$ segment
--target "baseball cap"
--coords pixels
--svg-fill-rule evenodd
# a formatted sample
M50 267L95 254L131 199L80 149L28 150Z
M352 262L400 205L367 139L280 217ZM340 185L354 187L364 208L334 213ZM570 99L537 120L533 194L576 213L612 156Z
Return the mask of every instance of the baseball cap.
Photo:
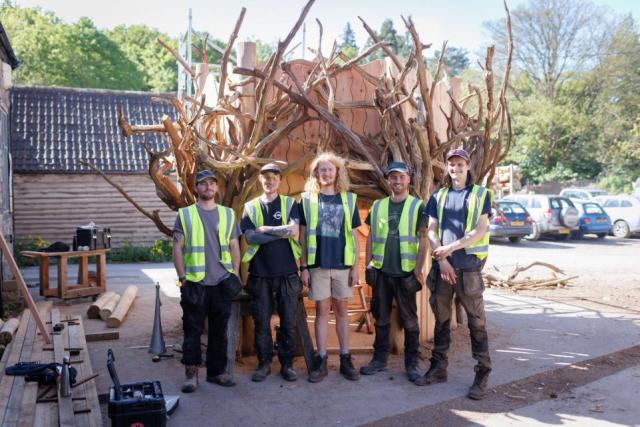
M448 160L452 157L456 157L455 156L463 158L465 161L470 162L470 158L467 152L463 149L457 148L459 149L452 149L448 151L446 156L446 160Z
M217 184L217 179L216 175L213 171L209 170L202 170L197 174L196 179L196 183L199 183L208 178L212 178Z
M268 163L263 166L260 170L260 174L264 174L265 173L270 172L281 175L283 173L282 172L279 166L275 163Z
M386 172L386 176L393 172L401 172L410 175L409 167L403 162L393 162L389 164L389 165Z

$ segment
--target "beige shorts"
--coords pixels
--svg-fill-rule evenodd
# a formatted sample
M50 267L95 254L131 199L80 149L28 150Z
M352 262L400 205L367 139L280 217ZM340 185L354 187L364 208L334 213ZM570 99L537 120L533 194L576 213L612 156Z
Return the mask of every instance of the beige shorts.
M331 269L313 268L309 269L311 286L310 287L309 298L314 301L321 301L331 297L337 300L349 299L352 295L352 290L349 286L349 275L350 269Z

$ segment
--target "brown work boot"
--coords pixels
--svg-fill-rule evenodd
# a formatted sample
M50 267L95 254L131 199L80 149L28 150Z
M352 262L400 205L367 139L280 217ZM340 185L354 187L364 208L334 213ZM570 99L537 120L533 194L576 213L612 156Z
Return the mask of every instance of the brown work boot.
M467 397L474 400L483 400L486 396L486 391L488 380L489 374L492 370L489 368L476 366L474 369L476 373L475 374L474 383L470 388L468 392Z
M328 375L327 358L327 354L323 357L316 355L314 361L313 367L309 375L308 380L309 382L316 383L320 382Z
M271 373L270 365L270 361L261 361L250 379L254 382L261 382L265 380L267 376Z
M180 390L184 393L191 393L195 391L198 385L198 365L185 365L185 376L186 378Z
M354 366L352 362L351 356L348 352L347 354L340 354L340 373L347 379L353 381L359 380L360 376L359 372Z
M423 386L447 381L447 367L446 363L434 361L432 360L429 370L422 377L418 378L414 381L414 385Z

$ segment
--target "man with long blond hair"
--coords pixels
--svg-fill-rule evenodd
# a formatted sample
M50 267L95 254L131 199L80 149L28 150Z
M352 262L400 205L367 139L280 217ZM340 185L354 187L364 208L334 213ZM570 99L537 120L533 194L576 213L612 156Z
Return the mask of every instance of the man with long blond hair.
M358 283L358 241L354 230L362 224L356 206L356 195L347 191L350 184L344 160L333 153L326 152L317 156L312 162L310 175L306 183L300 206L300 240L302 251L300 270L303 284L310 289L309 298L316 302L316 314L315 329L317 352L309 377L310 382L321 382L328 373L327 364L327 347L328 317L332 304L336 317L336 330L340 346L340 373L349 380L359 380L359 373L353 365L349 351L348 301L352 294L352 286Z

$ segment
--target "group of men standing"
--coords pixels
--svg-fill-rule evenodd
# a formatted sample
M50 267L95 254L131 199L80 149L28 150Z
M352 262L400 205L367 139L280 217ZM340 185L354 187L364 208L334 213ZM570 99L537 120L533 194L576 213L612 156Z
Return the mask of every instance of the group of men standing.
M298 380L293 365L296 342L295 318L304 286L309 288L308 297L316 303L315 334L316 352L308 380L316 384L327 376L327 339L330 309L334 311L340 350L340 372L346 379L354 381L387 369L391 309L394 299L405 335L404 361L407 378L418 386L446 381L452 299L456 294L467 314L476 374L468 395L472 400L485 397L488 375L491 370L482 293L484 288L480 271L488 250L488 218L492 198L486 189L473 183L468 154L461 148L447 153L447 174L444 185L426 204L409 194L412 173L405 163L391 162L385 173L392 195L373 203L365 222L370 228L366 248L366 281L372 289L371 311L376 321L373 359L358 370L354 366L349 350L348 300L352 295L352 287L359 283L357 228L361 226L355 194L348 191L350 184L344 160L332 153L322 153L313 160L300 202L278 193L282 172L276 164L266 164L260 171L259 180L264 193L246 204L239 227L231 209L216 204L217 176L209 170L201 171L196 178L197 203L179 210L174 229L173 261L180 281L184 336L183 359L186 377L182 390L188 392L196 391L201 360L200 337L207 316L209 325L206 364L206 380L223 386L234 386L234 380L227 372L227 350L226 329L231 309L231 301L240 290L239 269L241 263L239 237L243 233L248 246L241 260L250 266L245 290L250 294L258 365L250 379L260 383L270 374L274 347L271 332L271 316L275 307L280 318L277 345L281 376L288 381ZM418 363L419 337L416 296L426 282L431 292L430 303L436 319L434 344L429 370L421 376ZM433 256L432 267L427 278L424 271L429 245Z

